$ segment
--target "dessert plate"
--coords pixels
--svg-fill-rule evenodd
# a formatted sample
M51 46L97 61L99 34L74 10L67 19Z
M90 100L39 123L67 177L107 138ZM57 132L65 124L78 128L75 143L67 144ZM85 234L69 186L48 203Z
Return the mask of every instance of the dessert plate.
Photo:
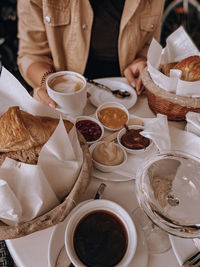
M110 92L104 89L102 89L92 84L87 83L87 90L90 95L89 99L92 104L96 107L97 107L106 102L118 102L122 104L128 109L129 109L133 106L134 106L137 100L137 95L135 91L128 83L125 78L119 77L108 77L110 78L105 78L95 79L95 81L107 86L114 90L116 89L125 90L131 93L131 96L122 99L115 96Z
M68 267L70 262L67 255L65 251L64 242L64 235L67 222L69 217L67 217L63 222L55 226L54 230L52 232L49 243L48 248L48 267ZM135 224L137 232L137 246L135 254L131 263L126 267L136 267L141 266L146 267L148 263L148 251L146 242L142 231L139 226ZM88 201L94 201L92 200L88 200L81 203L71 211L74 212L81 205Z

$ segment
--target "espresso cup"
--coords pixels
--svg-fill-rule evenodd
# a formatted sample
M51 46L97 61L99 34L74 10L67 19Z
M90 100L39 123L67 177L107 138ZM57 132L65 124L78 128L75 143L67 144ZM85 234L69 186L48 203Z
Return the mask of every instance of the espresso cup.
M82 115L84 107L85 107L87 102L86 79L80 74L75 72L69 71L62 71L54 73L47 78L46 83L47 92L50 97L55 101L57 105L56 109L66 114L73 116L77 116Z
M75 209L69 216L65 232L65 245L66 251L73 265L77 267L82 266L115 266L126 267L132 260L136 250L137 240L137 235L135 226L129 214L118 204L109 200L92 200L86 201L80 204Z

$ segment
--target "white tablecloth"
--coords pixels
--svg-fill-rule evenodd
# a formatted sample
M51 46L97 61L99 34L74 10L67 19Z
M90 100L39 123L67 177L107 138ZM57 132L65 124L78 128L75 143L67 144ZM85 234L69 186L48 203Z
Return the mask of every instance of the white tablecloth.
M53 227L37 232L25 237L6 241L7 246L15 262L18 267L48 267L48 263L47 259L48 253L48 244L50 236L54 227ZM103 195L103 198L111 200L116 202L126 209L130 213L138 206L137 201L135 195L135 184L134 180L126 182L106 182L107 186ZM178 267L179 265L173 252L171 248L168 252L160 255L149 256L149 260L148 267L166 267L170 266L174 267ZM145 118L150 118L155 116L149 108L145 95L138 97L136 105L129 110L131 114ZM93 198L97 189L102 180L93 178L91 183L83 197L83 200ZM85 110L85 114L88 115L94 113L95 109L88 100L87 108ZM179 128L182 129L186 126L183 122L170 122L170 124ZM139 266L132 266L135 267L141 267Z

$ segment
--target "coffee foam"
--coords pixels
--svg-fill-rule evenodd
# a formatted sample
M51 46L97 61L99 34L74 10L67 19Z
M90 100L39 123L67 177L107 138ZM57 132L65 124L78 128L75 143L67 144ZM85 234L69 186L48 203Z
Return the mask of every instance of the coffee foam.
M80 78L78 76L66 74L65 74L54 77L49 83L49 86L54 90L61 93L68 93L77 91L81 89L84 85L84 81Z

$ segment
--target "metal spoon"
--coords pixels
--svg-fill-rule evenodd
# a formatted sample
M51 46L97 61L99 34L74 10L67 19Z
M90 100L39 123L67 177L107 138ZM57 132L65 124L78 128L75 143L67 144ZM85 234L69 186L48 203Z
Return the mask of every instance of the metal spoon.
M131 93L125 90L121 90L117 89L118 90L113 90L109 87L100 83L97 82L91 79L87 79L87 82L93 84L98 87L102 89L108 90L115 96L119 98L123 98L128 97L132 94Z

